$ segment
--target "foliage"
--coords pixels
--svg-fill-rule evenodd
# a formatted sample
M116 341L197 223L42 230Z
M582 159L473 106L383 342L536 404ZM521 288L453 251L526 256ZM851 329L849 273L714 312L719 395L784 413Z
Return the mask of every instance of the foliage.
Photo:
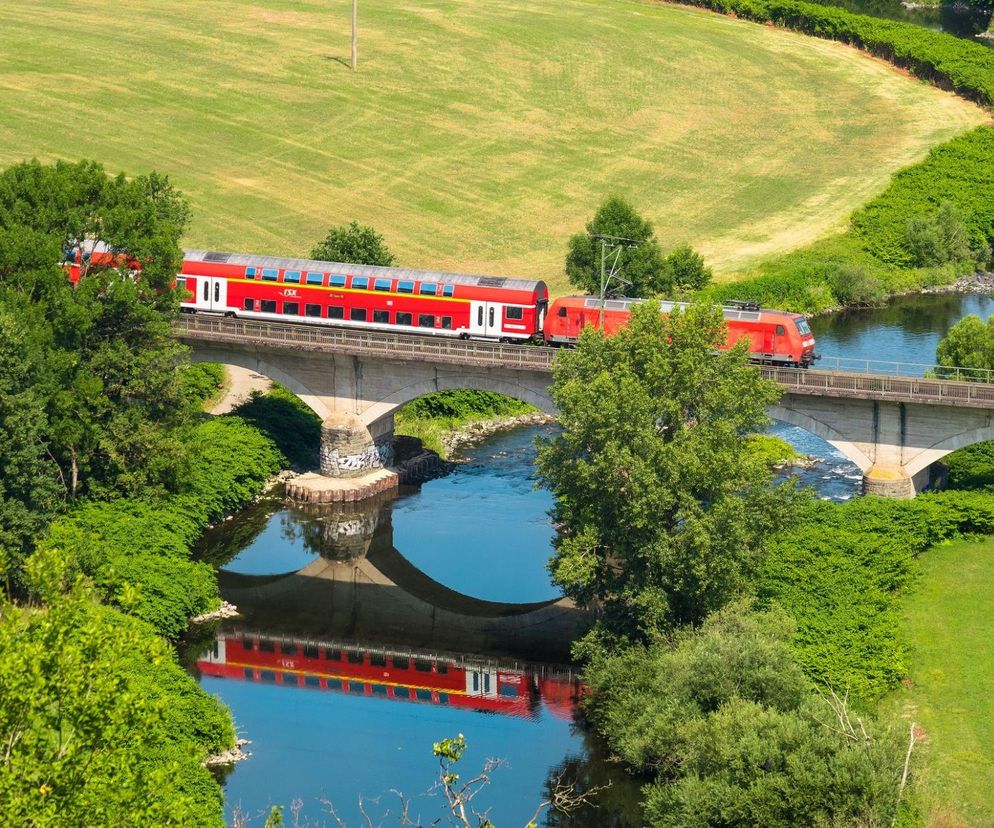
M713 273L706 265L702 256L689 245L685 244L674 248L664 259L664 266L667 273L667 280L677 291L694 291L702 289L711 281Z
M200 763L209 749L232 741L233 736L224 711L179 670L165 644L140 623L96 604L88 588L79 582L65 594L48 592L48 605L23 611L0 596L0 738L7 749L0 759L0 793L6 822L19 825L86 824L142 825L222 825L220 790ZM34 560L33 571L50 580L58 565L50 555ZM185 717L195 713L200 721Z
M906 246L912 263L917 266L935 266L951 262L968 261L971 257L966 227L957 208L949 202L944 202L934 214L910 218L908 222Z
M989 371L994 370L994 317L985 323L976 315L968 315L953 325L937 347L936 359L939 366L949 369L958 368L971 369L976 373L939 370L939 373L960 379L989 381Z
M445 457L446 451L443 441L445 435L475 421L516 416L535 411L532 406L517 399L493 392L464 389L456 389L429 393L412 401L401 408L395 416L395 434L412 436L420 439L425 447Z
M594 691L587 708L618 754L653 780L645 789L648 822L656 826L775 826L849 824L846 820L863 816L869 825L890 825L903 754L891 734L855 741L840 731L830 706L812 698L810 683L793 659L790 622L780 611L756 612L738 602L707 618L699 629L684 629L672 637L612 654L600 653L587 667L584 678Z
M957 490L987 488L994 485L994 442L983 441L950 453L943 460L948 469L948 488Z
M540 445L538 464L540 478L557 499L553 514L559 530L550 567L555 581L577 602L602 604L608 629L625 635L646 636L681 623L696 622L749 586L767 536L785 520L793 489L771 486L772 473L747 447L744 437L767 422L765 408L783 393L748 364L743 344L715 356L712 351L724 340L724 322L719 310L700 304L662 317L657 303L645 303L634 310L630 326L610 338L588 327L575 350L561 354L555 365L552 394L560 412L561 436Z
M607 249L604 269L605 275L613 269L629 284L612 283L606 286L609 292L627 296L640 297L664 294L672 291L674 273L662 254L651 224L641 216L629 202L618 196L611 196L604 200L583 232L573 235L569 241L565 270L571 284L589 294L600 295L601 283L602 243L593 236L602 235L619 237L637 243L632 246ZM681 266L693 270L685 255L678 254L676 260Z
M383 237L370 226L358 224L354 219L349 224L332 227L324 239L311 249L310 258L323 261L386 266L394 266L394 258L385 244Z
M234 414L260 431L276 445L288 464L297 469L307 469L317 467L321 419L295 395L287 389L274 383L267 393L253 392L248 399L234 410Z
M786 441L773 435L767 434L753 434L746 437L747 448L763 465L772 468L786 465L802 457L792 445Z
M184 393L190 405L199 410L204 404L216 397L225 384L227 377L223 364L199 362L186 364L181 369L181 381Z
M181 255L178 241L187 221L187 205L164 177L153 174L136 178L110 177L94 162L43 164L31 162L12 166L0 173L0 304L17 320L11 324L20 329L21 358L41 410L37 442L51 461L47 474L58 482L67 498L165 491L174 488L183 471L184 445L178 431L189 415L179 376L178 360L184 348L170 336L169 321L179 308L172 285ZM64 254L90 242L106 245L115 257L105 262L84 252L79 285L72 286L60 264Z

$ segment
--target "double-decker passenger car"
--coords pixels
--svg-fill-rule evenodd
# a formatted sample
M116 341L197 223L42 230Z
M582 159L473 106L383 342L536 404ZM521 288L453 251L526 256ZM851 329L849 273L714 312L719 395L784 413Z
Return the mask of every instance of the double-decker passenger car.
M722 308L727 330L725 350L741 339L748 338L750 354L753 360L765 363L807 367L815 360L814 339L806 320L802 315L764 309L753 303L739 302ZM567 296L553 301L544 325L544 338L548 344L574 344L585 326L601 326L601 302L597 297L581 296ZM603 314L603 329L608 336L628 325L632 307L643 300L622 298L605 300ZM679 308L686 309L687 303L663 302L660 309L664 314Z
M540 336L549 293L543 281L452 273L188 250L177 281L193 296L181 306L189 312L203 311L253 319L406 332L426 335L520 341Z

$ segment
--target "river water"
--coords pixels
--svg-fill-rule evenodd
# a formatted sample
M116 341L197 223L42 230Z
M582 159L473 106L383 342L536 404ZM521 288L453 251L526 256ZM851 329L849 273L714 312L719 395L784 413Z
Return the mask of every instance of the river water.
M476 802L501 826L524 825L559 773L588 787L610 784L591 807L564 824L579 826L638 826L638 783L605 758L603 747L576 722L577 679L567 663L569 643L583 618L549 603L559 597L544 566L551 550L550 494L534 485L535 438L555 434L552 426L501 433L465 453L451 474L348 509L297 509L271 495L204 535L199 554L219 566L222 594L240 607L241 617L225 622L214 638L191 648L190 661L204 688L228 704L253 756L227 775L225 790L229 816L236 808L258 825L270 805L299 801L310 824L336 824L327 811L329 801L347 825L361 824L360 796L371 814L397 813L396 789L411 801L411 810L427 822L445 812L439 795L429 793L438 772L430 751L433 742L462 732L469 743L464 771L477 771L488 757L504 760ZM810 323L824 356L932 364L938 341L955 321L973 312L985 319L994 313L994 300L987 296L940 295L899 298L886 308L817 318ZM799 429L776 423L771 430L820 461L796 474L823 497L843 501L858 493L860 471L823 441Z

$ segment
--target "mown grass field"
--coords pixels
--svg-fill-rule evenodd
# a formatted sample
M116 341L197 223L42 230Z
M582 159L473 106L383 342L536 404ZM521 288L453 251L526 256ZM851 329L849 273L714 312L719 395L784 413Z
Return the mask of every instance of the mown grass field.
M565 245L607 192L627 194L654 222L665 245L691 241L723 272L735 271L771 253L802 245L841 225L852 209L882 188L894 171L923 157L928 147L986 119L980 110L842 46L690 9L625 0L361 0L360 72L349 72L349 0L130 0L19 0L0 9L0 165L28 158L95 158L114 170L167 172L188 195L195 211L188 245L279 254L304 254L329 225L354 218L378 227L403 264L471 271L528 274L559 282Z
M915 592L908 598L902 630L910 648L909 656L911 687L900 690L892 701L896 712L924 727L927 739L922 746L925 760L922 790L925 799L928 828L983 828L994 824L994 597L994 537L978 541L965 541L930 549L921 557L921 576Z

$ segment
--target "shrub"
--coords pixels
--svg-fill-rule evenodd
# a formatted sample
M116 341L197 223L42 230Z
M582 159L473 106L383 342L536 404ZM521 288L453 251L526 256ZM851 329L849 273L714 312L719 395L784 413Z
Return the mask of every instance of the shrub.
M223 365L216 363L205 363L201 362L184 365L181 372L181 380L183 387L183 393L192 405L198 407L215 396L224 385L226 381L226 372Z
M236 408L233 413L258 430L276 445L286 462L298 469L315 468L319 463L318 453L321 419L295 395L284 387L275 383L267 393L253 392L248 400Z
M933 215L912 217L907 224L907 247L913 263L918 266L935 266L951 262L966 261L972 257L967 238L967 229L957 208L949 202L944 202Z
M699 290L706 286L712 279L712 270L706 266L703 257L690 246L685 244L677 247L664 258L664 265L670 275L669 282L679 291L693 290Z

